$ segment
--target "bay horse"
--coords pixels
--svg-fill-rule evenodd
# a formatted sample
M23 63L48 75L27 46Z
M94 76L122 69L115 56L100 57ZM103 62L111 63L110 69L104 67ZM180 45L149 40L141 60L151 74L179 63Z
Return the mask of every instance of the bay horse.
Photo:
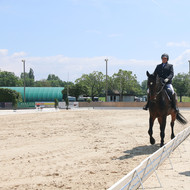
M149 115L150 113L149 122L149 128L148 133L150 137L150 142L151 144L155 144L155 140L152 135L153 135L153 125L156 118L157 118L160 125L160 133L161 141L160 146L161 148L164 144L166 121L168 115L171 115L171 124L170 122L171 128L171 139L175 138L174 131L174 123L177 118L177 121L184 125L188 122L187 121L179 112L175 111L172 107L170 99L166 91L165 86L165 85L159 77L151 74L147 71L147 73L146 73L148 77L147 86L149 90ZM176 102L177 104L177 99Z

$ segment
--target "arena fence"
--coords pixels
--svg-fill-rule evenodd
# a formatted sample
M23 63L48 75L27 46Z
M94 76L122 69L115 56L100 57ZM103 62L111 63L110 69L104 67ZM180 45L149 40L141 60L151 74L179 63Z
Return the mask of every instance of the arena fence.
M140 187L141 185L142 189L144 189L143 184L144 181L148 179L148 177L150 177L152 173L155 173L161 187L161 184L156 172L156 170L170 155L190 134L190 126L182 131L173 139L166 144L161 148L147 158L143 161L142 160L141 164L134 169L111 187L107 190L134 190Z

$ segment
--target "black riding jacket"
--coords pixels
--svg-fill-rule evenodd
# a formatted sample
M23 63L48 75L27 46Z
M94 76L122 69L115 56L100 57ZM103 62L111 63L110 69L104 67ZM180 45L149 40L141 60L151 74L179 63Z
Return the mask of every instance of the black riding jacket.
M168 84L171 84L172 83L172 79L174 75L173 66L174 65L166 63L164 67L163 64L164 63L157 65L157 66L153 74L154 75L156 76L157 75L161 78L165 79L167 78L170 80L166 83Z

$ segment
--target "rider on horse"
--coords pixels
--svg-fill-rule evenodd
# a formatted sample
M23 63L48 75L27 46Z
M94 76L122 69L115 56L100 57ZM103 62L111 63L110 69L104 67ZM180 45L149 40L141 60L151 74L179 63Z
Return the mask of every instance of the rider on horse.
M165 84L165 88L171 100L171 104L175 111L178 112L179 112L179 110L176 105L176 97L172 84L172 79L174 75L173 69L173 65L168 63L169 57L167 54L163 54L161 57L162 61L162 63L158 65L157 66L153 74L154 76L158 76L157 75L162 79L164 84ZM149 106L149 96L148 94L148 99L147 103L143 108L144 110L148 110Z

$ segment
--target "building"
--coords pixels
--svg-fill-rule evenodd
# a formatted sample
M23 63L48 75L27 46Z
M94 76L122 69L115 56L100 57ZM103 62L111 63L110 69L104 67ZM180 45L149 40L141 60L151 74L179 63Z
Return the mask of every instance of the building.
M108 92L107 101L110 102L134 102L135 100L135 96L133 95L127 94L123 94L122 98L121 96L120 98L120 93L117 91L111 91L113 92Z

